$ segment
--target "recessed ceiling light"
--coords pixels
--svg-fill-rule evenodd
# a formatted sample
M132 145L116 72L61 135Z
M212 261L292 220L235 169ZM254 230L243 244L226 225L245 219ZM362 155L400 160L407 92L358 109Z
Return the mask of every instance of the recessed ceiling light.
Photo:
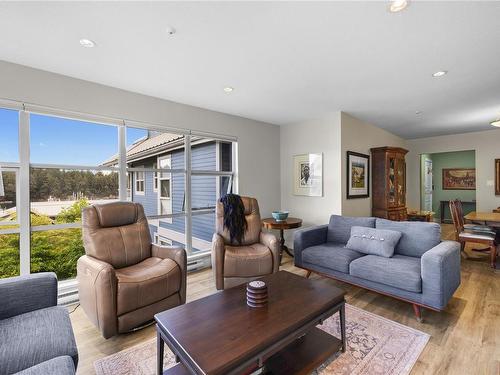
M433 77L441 77L447 74L448 72L444 70L443 71L439 71L432 74Z
M227 86L229 87L224 87L224 92L229 93L233 91L234 89L235 88L231 87Z
M176 29L175 28L171 26L167 26L166 29L168 35L171 36L175 34L176 33Z
M83 38L85 39L80 39L80 42L79 40L80 45L87 48L91 48L95 47L96 43L94 41L87 39Z
M496 127L500 127L500 119L498 119L493 121L489 124Z
M389 7L389 11L394 13L399 12L405 9L408 5L408 0L393 0L390 5Z

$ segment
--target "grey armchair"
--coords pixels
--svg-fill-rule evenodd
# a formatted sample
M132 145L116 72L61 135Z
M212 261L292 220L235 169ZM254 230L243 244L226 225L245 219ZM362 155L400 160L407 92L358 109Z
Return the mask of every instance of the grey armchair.
M0 279L0 374L12 374L17 373L25 375L32 374L56 374L61 375L74 374L78 361L78 354L73 332L67 309L63 307L57 306L57 279L55 273L40 273L32 275Z

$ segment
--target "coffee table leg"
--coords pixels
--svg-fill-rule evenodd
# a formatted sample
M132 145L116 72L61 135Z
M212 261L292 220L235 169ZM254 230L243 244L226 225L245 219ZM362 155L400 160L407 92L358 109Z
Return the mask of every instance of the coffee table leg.
M163 368L164 348L164 342L159 331L157 331L157 375L162 375L163 373Z
M345 321L345 303L343 303L339 312L341 329L342 352L345 352L347 348L346 347L347 343L346 342Z

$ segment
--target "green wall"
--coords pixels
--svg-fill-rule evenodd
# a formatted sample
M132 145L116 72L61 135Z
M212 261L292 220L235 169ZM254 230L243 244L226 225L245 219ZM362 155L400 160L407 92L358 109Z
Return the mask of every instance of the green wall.
M476 201L476 190L442 190L442 168L475 168L475 150L466 151L439 153L435 153L430 155L433 162L433 182L434 186L433 195L433 209L436 219L440 217L440 200L446 200L459 199L463 201ZM464 204L464 215L471 211L475 211L475 205L468 204ZM447 207L445 210L445 218L450 219L449 210Z

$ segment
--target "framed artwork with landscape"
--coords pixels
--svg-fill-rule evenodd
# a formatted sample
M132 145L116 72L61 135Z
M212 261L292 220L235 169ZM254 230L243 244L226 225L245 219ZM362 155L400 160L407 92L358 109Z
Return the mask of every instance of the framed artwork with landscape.
M369 188L370 174L369 155L362 154L357 152L347 151L347 199L361 198L365 198L369 197Z
M476 173L475 168L442 168L442 190L476 190Z
M322 166L323 157L321 153L316 154L305 154L293 156L294 172L293 189L294 195L317 196L323 196L323 178L322 174L323 170L323 164Z

